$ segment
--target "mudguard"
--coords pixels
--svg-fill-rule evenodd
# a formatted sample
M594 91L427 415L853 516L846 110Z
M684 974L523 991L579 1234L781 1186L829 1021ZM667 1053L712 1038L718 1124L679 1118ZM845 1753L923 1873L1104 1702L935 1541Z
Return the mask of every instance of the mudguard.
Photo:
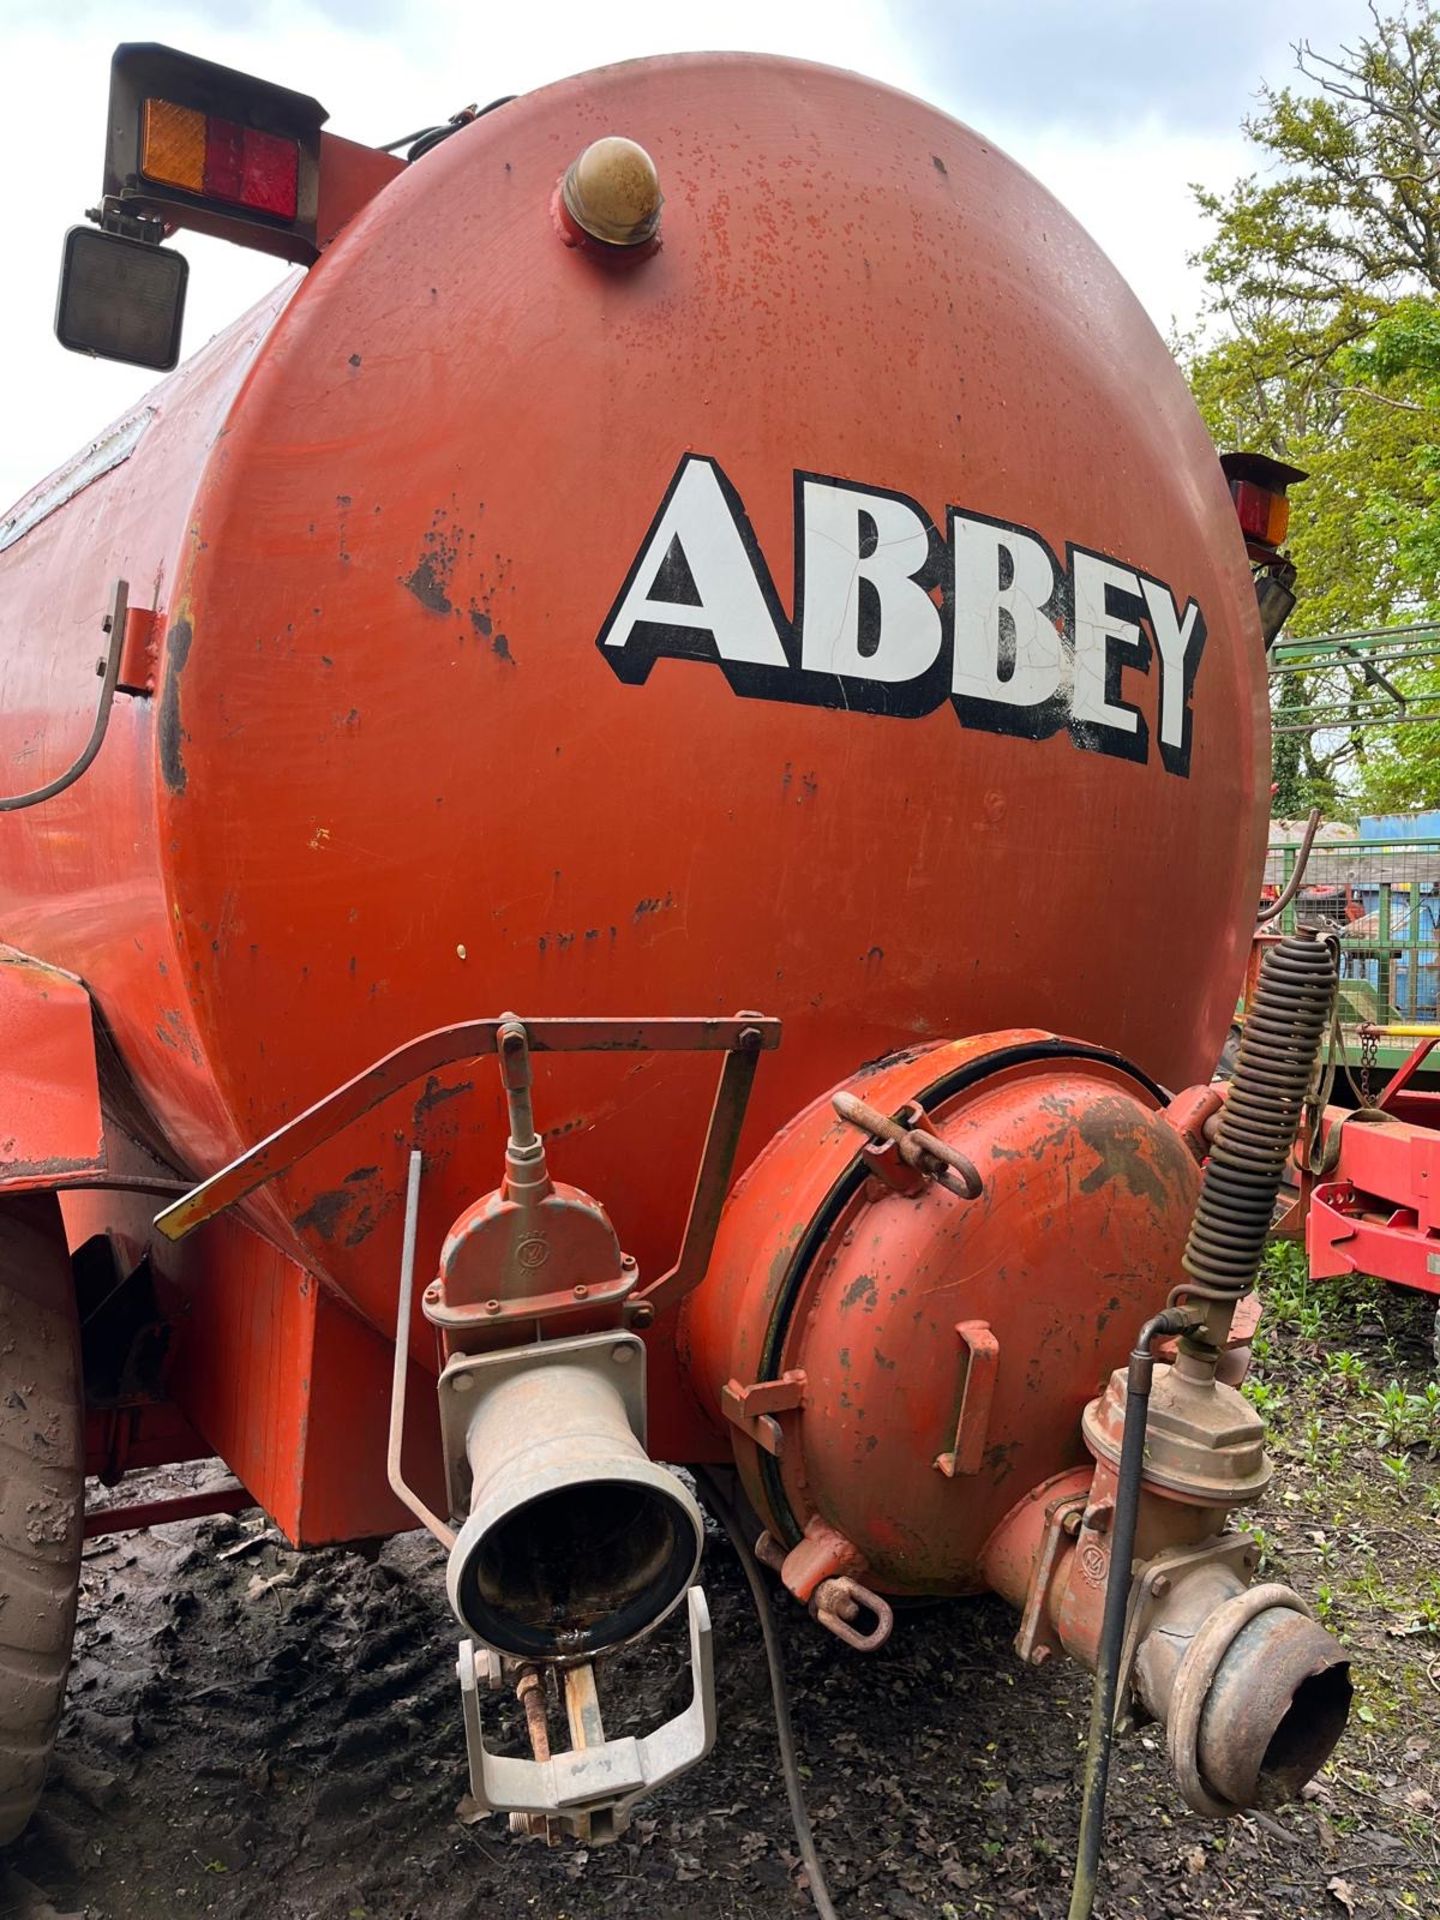
M0 1192L38 1191L91 1183L107 1166L92 1000L86 987L76 976L11 948L0 946Z

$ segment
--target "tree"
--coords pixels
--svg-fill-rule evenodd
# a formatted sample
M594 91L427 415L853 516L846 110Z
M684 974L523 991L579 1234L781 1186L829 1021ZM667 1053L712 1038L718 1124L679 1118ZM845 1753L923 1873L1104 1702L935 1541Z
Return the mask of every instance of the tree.
M1370 31L1332 56L1303 41L1294 51L1303 88L1264 86L1243 130L1267 163L1221 195L1196 191L1215 230L1198 259L1210 290L1203 333L1183 346L1196 398L1219 444L1266 451L1309 471L1293 498L1290 546L1299 568L1302 598L1289 627L1296 634L1327 632L1440 615L1440 19L1432 6L1413 4L1392 18L1372 6ZM1343 809L1346 800L1429 805L1440 799L1440 726L1399 728L1392 738L1354 723L1375 710L1376 686L1357 664L1283 682L1289 712L1321 704L1336 724L1314 733L1277 737L1277 771L1288 797ZM1411 695L1440 689L1440 671L1417 662L1393 683Z

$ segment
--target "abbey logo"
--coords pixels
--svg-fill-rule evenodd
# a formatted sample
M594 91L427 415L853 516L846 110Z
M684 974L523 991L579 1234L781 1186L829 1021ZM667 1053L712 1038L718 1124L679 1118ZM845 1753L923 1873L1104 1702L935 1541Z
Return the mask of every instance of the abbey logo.
M1188 775L1191 749L1191 692L1207 636L1203 614L1193 598L1180 609L1166 584L1110 557L1069 544L1063 564L1035 531L950 507L944 538L921 506L906 496L803 471L795 473L796 570L793 619L786 616L739 496L716 461L703 455L684 456L596 642L615 673L628 684L644 683L658 658L683 658L715 664L738 695L905 717L925 715L949 699L962 725L1037 740L1066 729L1077 747L1144 763L1153 732L1159 760L1171 774ZM1147 711L1123 697L1140 673L1152 677Z

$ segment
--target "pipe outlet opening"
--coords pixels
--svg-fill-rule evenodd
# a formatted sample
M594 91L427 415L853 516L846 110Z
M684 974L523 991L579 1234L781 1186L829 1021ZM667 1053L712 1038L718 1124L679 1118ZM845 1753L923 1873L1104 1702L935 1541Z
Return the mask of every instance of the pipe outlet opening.
M515 1657L559 1661L589 1658L648 1632L675 1607L694 1577L700 1550L698 1518L684 1488L661 1469L652 1469L659 1479L672 1480L673 1489L627 1479L585 1480L544 1493L478 1526L474 1516L462 1532L450 1559L451 1602L463 1624L483 1642Z
M1209 1791L1234 1809L1275 1807L1293 1798L1326 1762L1345 1729L1353 1693L1347 1656L1337 1642L1308 1615L1292 1609L1271 1606L1246 1623L1236 1635L1217 1666L1199 1717L1196 1753L1200 1775Z

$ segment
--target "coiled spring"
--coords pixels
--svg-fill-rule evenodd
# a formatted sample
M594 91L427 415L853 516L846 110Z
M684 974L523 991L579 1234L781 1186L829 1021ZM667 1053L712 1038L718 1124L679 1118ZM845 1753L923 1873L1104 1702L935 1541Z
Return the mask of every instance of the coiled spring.
M1236 1299L1248 1291L1256 1278L1286 1162L1293 1146L1320 1045L1329 1024L1336 981L1334 950L1310 930L1281 939L1264 958L1255 996L1246 1016L1234 1077L1207 1163L1182 1263L1195 1285L1176 1290L1190 1299Z

